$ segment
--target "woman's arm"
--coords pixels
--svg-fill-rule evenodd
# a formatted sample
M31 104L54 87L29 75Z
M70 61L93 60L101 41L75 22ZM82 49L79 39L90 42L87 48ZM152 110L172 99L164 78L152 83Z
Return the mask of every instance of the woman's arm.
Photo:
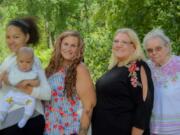
M15 55L11 55L6 58L5 59L1 65L0 66L0 73L2 74L2 78L1 78L4 84L5 83L7 85L11 85L8 79L8 72L10 71L8 71L11 66L15 64L16 59Z
M50 100L51 96L51 89L47 80L46 75L45 77L45 73L42 69L38 71L39 76L38 74L38 76L40 81L40 85L37 87L33 87L33 89L31 95L32 96L39 99L44 100Z
M144 67L141 67L140 72L141 79L142 83L142 93L143 101L145 102L147 96L148 86L147 80L147 76L145 72ZM133 127L132 130L132 135L142 135L144 131L145 130L135 127Z
M149 125L152 108L153 100L153 89L154 91L151 75L150 70L146 63L142 61L137 64L139 68L140 69L136 72L137 74L137 81L142 85L140 86L133 86L133 88L131 84L131 89L133 96L134 101L136 105L136 109L134 113L133 125L134 125L132 129L132 135L142 135L145 129L150 128L148 127Z
M96 103L96 96L92 80L91 79L89 72L87 68L84 64L79 64L77 68L77 76L76 87L78 95L79 96L83 106L83 111L81 117L80 124L79 135L86 135L88 131L89 126L91 121L91 117L93 109Z
M0 88L2 88L3 76L4 75L0 73Z
M32 80L26 80L28 81L28 85L35 87L39 86L40 85L40 81L38 79L34 79Z
M3 73L2 71L1 81L5 84L11 86L11 85L8 79L8 73L9 72L5 71Z
M32 79L30 80L24 80L20 82L22 83L19 83L23 86L25 86L38 87L40 85L40 81L37 79Z

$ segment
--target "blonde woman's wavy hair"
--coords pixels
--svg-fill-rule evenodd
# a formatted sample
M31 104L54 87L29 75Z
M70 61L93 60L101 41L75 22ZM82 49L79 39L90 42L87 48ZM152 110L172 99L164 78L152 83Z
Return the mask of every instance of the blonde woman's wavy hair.
M144 54L141 47L139 39L136 33L133 29L127 28L120 28L122 29L118 29L116 32L114 37L120 33L127 34L135 48L135 50L133 54L129 56L126 60L120 61L119 62L118 58L114 55L113 50L111 56L109 63L108 69L110 69L114 67L116 64L117 66L117 64L122 66L127 64L132 61L140 60L145 58L144 55Z

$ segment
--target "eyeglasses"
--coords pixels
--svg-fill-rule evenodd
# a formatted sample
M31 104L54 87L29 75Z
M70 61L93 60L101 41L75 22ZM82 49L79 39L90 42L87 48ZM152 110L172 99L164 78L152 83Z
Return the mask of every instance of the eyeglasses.
M114 40L113 43L114 45L121 44L122 46L126 46L134 43L129 41L124 41Z
M163 47L159 46L154 48L149 48L145 51L147 51L147 53L152 54L154 52L159 52L163 49L161 48Z

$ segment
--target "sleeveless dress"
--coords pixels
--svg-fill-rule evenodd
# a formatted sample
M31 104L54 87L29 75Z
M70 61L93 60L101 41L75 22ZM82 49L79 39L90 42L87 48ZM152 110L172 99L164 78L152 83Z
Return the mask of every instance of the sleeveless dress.
M80 124L80 119L82 110L82 106L81 102L79 98L76 93L72 98L73 99L68 99L64 93L64 86L65 74L65 70L61 69L59 71L50 76L48 80L52 90L52 97L50 101L45 103L45 116L46 122L44 135L77 135L79 130Z
M164 135L180 135L180 57L178 56L172 56L168 62L164 65L160 67L155 66L150 60L148 63L151 69L155 88L154 94L154 105L152 113L151 124L151 131L153 134Z

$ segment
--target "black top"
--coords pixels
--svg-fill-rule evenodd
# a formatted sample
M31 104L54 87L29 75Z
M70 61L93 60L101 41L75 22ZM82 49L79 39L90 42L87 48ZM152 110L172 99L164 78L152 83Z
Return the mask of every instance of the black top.
M118 67L116 66L107 72L98 80L96 84L97 98L97 104L93 111L92 122L92 135L131 135L131 130L133 126L145 130L144 134L148 135L150 117L153 105L153 93L154 89L150 70L146 63L143 61L138 61L130 64L126 66ZM143 65L147 76L148 82L148 92L145 102L143 99L142 86L141 82L140 69Z

